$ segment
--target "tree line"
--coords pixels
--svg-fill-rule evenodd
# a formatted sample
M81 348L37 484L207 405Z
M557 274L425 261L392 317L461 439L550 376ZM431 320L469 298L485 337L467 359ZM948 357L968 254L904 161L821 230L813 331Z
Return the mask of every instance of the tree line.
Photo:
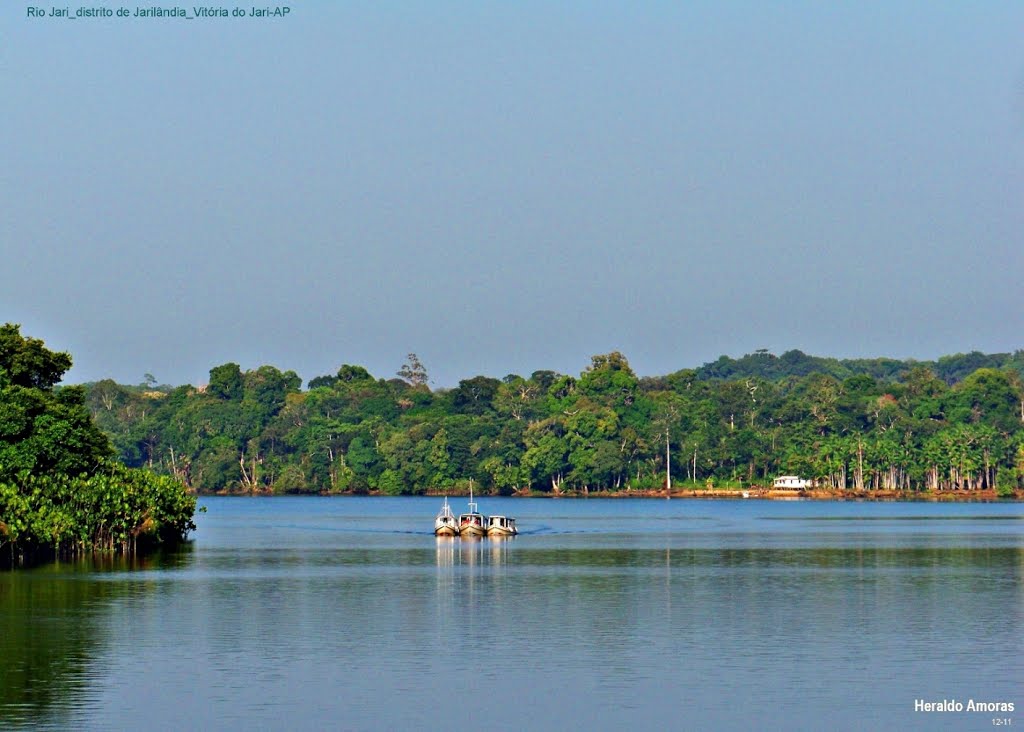
M674 485L752 486L769 484L780 473L801 475L837 491L992 491L1012 496L1024 479L1024 353L951 355L934 362L824 359L790 351L781 356L760 352L655 377L638 378L621 352L596 355L578 376L540 369L527 376L474 376L449 389L431 389L425 367L413 353L394 378L376 378L361 366L344 364L336 373L313 378L304 391L298 374L268 365L244 372L235 362L211 368L206 387L126 386L107 380L86 385L86 405L127 466L151 468L202 492L281 493L379 492L393 494L466 491L471 480L477 489L500 493L656 490L665 487L668 454Z
M41 340L23 336L18 325L0 325L0 565L18 565L56 556L69 556L97 550L130 554L159 545L179 542L192 530L196 501L180 482L168 476L127 467L117 460L108 436L95 425L86 406L86 389L80 386L56 387L72 362L68 353L49 351Z

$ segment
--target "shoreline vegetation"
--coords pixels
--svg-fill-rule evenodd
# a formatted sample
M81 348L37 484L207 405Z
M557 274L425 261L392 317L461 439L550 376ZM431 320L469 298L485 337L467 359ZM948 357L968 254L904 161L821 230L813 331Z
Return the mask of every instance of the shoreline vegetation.
M245 372L237 362L213 367L207 385L162 386L150 375L137 387L106 380L84 385L88 409L124 464L174 478L198 494L356 494L411 495L467 493L471 482L479 495L663 495L668 483L676 496L728 497L745 488L753 497L986 499L1020 497L1024 488L1024 352L945 356L930 362L881 358L842 360L789 351L780 356L761 350L738 359L728 358L661 376L639 377L619 351L598 355L576 376L545 370L496 378L481 375L461 380L455 388L431 388L426 366L412 353L392 379L374 377L362 366L347 364L304 385L297 373L266 365ZM771 487L780 474L811 482L813 489L791 496Z
M70 355L47 350L41 340L23 337L17 325L0 325L0 568L26 567L54 559L70 559L94 553L133 556L181 543L195 527L193 520L197 501L178 480L141 469L128 467L113 459L114 451L107 436L93 423L86 405L85 390L80 387L54 388L71 364Z
M50 559L96 554L133 556L185 541L194 524L198 495L466 495L473 485L476 495L574 498L981 501L1024 498L1024 350L1009 354L958 354L932 362L828 359L791 351L778 356L764 351L655 377L638 377L620 352L596 355L578 377L542 370L527 376L471 377L451 389L430 389L426 368L414 353L391 379L376 378L363 367L348 364L303 386L298 374L266 365L246 372L233 362L212 368L205 386L160 386L150 374L136 387L107 380L79 386L58 385L72 360L8 324L0 327L0 567L26 566ZM795 476L805 490L780 489L772 484L779 475Z
M538 490L526 490L508 494L475 492L475 497L568 499L650 499L697 500L718 499L850 501L953 502L1011 502L1024 500L1024 491L1001 495L994 490L955 490L934 492L922 491L838 491L818 489L795 490L756 486L745 488L674 487L667 496L665 489L609 490L567 490L557 494ZM280 494L271 492L245 493L224 491L217 493L207 493L194 495L246 498L312 495L319 497L402 497L403 494L391 494L380 491L358 491ZM468 498L468 492L428 489L415 495L426 497Z

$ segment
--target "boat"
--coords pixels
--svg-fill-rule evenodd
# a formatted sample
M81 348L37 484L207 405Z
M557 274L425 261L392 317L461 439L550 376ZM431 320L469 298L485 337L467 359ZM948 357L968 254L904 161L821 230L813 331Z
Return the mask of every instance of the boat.
M515 519L499 515L493 515L488 518L487 525L487 535L490 537L509 537L514 536L518 533L515 524Z
M458 524L445 496L444 503L435 520L434 531L435 536L448 536L453 537L459 534Z
M473 501L472 482L470 484L470 499L468 505L469 511L460 515L458 521L459 533L460 537L483 537L486 533L486 527L487 523L486 519L478 510L477 504Z

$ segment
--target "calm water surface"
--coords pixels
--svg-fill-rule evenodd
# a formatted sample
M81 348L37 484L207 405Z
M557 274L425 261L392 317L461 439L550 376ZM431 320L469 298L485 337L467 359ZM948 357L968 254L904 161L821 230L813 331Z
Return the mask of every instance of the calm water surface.
M60 564L0 576L0 728L109 729L432 729L475 726L504 730L539 729L992 729L994 716L1024 728L1024 504L938 504L726 501L480 499L483 512L516 515L522 534L513 540L438 540L429 533L440 500L429 498L207 498L193 542L182 551L138 562ZM1016 713L923 713L914 711L914 699L1014 702Z

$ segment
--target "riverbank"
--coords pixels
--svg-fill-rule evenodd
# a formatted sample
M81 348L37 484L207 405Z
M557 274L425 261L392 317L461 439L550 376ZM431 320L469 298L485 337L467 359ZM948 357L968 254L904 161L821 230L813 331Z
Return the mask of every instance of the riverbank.
M691 488L675 488L667 495L665 490L563 490L557 493L532 490L522 490L506 495L495 493L474 493L479 498L495 497L571 499L627 499L631 498L664 499L749 499L791 501L797 500L842 501L963 502L983 502L1024 500L1024 492L1019 491L1009 496L998 496L995 490L960 491L868 491L819 489L802 490L780 489L754 486L748 489L695 487ZM382 497L392 495L379 491L345 492L311 494L310 493L274 494L270 492L225 492L198 494L207 495L250 497L272 497L276 495L317 495L326 497L367 496ZM430 490L414 495L442 498L468 497L470 492L457 489L451 490Z
M919 491L792 490L765 488L752 488L747 490L694 488L696 489L674 489L668 494L663 490L603 491L566 491L560 494L534 492L514 494L518 496L564 498L603 498L706 499L814 500L829 501L843 500L858 501L908 501L957 502L1023 500L1024 496L1019 492L1013 496L999 497L994 490L974 491Z

